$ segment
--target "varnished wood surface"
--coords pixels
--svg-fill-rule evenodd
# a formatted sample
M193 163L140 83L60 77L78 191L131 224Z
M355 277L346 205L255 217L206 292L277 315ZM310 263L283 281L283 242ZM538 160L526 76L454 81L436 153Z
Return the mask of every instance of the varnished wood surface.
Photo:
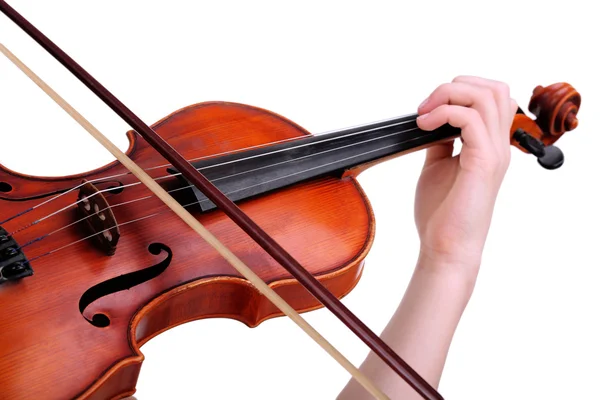
M88 240L33 262L34 276L21 281L0 286L0 340L0 349L0 385L3 399L41 398L50 400L81 397L95 399L120 398L133 394L143 358L138 346L166 329L198 318L223 317L236 319L252 327L280 313L173 214L168 213L121 227L121 237L115 256L107 257ZM316 276L339 298L348 293L359 279L363 261L373 240L374 224L369 204L353 177L340 178L325 178L295 186L242 204L241 208ZM155 130L187 158L195 158L308 134L303 129L276 115L259 109L226 103L204 103L181 110L154 125ZM316 301L234 224L218 211L197 218L297 310L304 311L318 307ZM129 290L101 298L86 309L86 317L102 312L112 320L107 328L92 327L81 315L78 308L79 298L91 286L122 274L142 269L162 261L166 255L153 256L147 250L149 244L158 242L167 245L175 254L170 267L159 277ZM43 179L21 176L4 168L0 173L0 182L10 182L14 191L2 194L4 200L38 197L74 186L84 177L89 180L125 172L121 166L114 164L90 173L59 179ZM14 235L18 242L23 243L71 223L78 217L74 208ZM30 259L81 238L84 233L75 226L47 238L24 250ZM114 208L115 218L121 223L163 210L162 202L154 198ZM77 191L4 225L10 232L76 200ZM130 133L129 156L145 168L165 163L150 147ZM146 196L147 190L140 185L125 189L121 194L106 194L111 205ZM0 221L39 202L35 200L1 202ZM154 178L165 175L165 168L148 171ZM129 175L118 179L125 185L134 181ZM164 184L170 189L179 184L173 178Z
M546 87L540 86L535 87L532 94L528 108L537 118L534 120L524 114L517 114L514 119L511 129L511 136L517 129L521 129L530 135L539 140L546 146L554 144L557 141L567 132L574 130L578 125L577 114L581 105L581 95L570 84L563 82L550 85ZM515 139L511 137L511 144L518 148L522 151L528 153Z
M121 227L121 236L115 256L107 256L88 240L32 262L35 275L18 282L0 285L0 377L1 399L115 399L132 396L143 360L140 346L165 330L195 319L222 317L236 319L252 327L280 313L174 214L164 214ZM330 177L303 183L241 204L241 208L338 297L343 297L356 285L361 274L364 259L373 241L374 223L371 207L354 177L377 161L350 169L342 178ZM280 116L257 108L229 103L213 102L186 107L158 122L153 128L188 159L207 156L307 135L306 131ZM201 222L297 310L303 312L319 307L314 298L220 211L197 215ZM0 188L12 187L11 191L0 192L0 220L4 220L45 200L50 195L78 185L84 178L90 180L122 174L127 171L116 162L97 170L69 177L53 178L31 177L0 167ZM164 259L166 254L153 255L148 252L148 245L161 242L173 251L173 260L168 269L158 277L136 287L101 298L86 309L85 316L89 318L98 313L109 316L111 324L104 328L94 327L79 312L79 299L87 289L106 280L155 265ZM74 191L2 226L22 244L70 224L79 218L75 207L24 230L20 229L43 217L76 201L78 194ZM546 96L538 89L532 107L547 124L567 130L576 126L575 115L579 106L579 95L564 85L551 86ZM24 249L29 260L82 238L89 233L79 223ZM115 217L120 224L165 210L161 200L152 198L113 208ZM127 152L136 163L146 168L167 163L144 142L128 131L130 145ZM523 129L546 144L552 143L565 132L558 130L548 132L527 116L517 115L512 130ZM148 196L146 188L139 184L116 194L105 193L108 202L112 205ZM136 181L131 175L109 179L126 185ZM167 190L179 187L176 178L161 181ZM156 179L167 174L166 167L148 171Z

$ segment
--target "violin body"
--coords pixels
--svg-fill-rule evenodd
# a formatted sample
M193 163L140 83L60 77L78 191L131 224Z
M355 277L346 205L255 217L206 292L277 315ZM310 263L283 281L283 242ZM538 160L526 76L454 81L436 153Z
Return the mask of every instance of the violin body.
M122 189L102 193L110 205L127 203L111 209L117 223L137 221L120 227L118 244L110 256L93 240L83 240L91 234L79 220L78 208L69 208L78 198L78 191L68 192L56 199L2 225L21 246L54 231L59 231L23 248L34 269L34 276L0 285L0 396L3 400L22 399L119 399L133 394L144 357L140 349L142 345L165 330L190 321L206 318L232 318L252 327L282 314L215 251L172 212L164 212L164 204L155 197L133 201L150 195L144 185L128 186L138 181L120 164L115 162L97 170L74 176L55 178L25 176L2 167L0 173L0 222L80 184L84 180L96 182L105 177ZM373 241L375 226L373 213L368 200L355 178L360 169L350 173L320 177L239 202L239 207L288 251L339 299L350 292L360 278L364 261ZM232 103L212 102L194 105L176 112L153 125L153 129L188 160L310 135L307 131L279 115L258 108ZM300 313L318 308L322 305L239 228L218 209L206 212L190 209L193 215ZM82 298L94 285L160 264L164 270L154 277L129 288L99 297L86 297L85 308L81 310ZM167 176L166 168L148 169L167 162L133 132L127 132L130 144L127 154L154 178ZM165 189L180 187L180 182L174 177L159 181ZM29 224L63 208L64 210L33 225Z
M219 254L119 162L114 162L95 171L67 177L29 177L0 166L0 396L1 400L28 399L120 399L133 394L144 357L140 347L158 334L183 323L204 318L231 318L253 327L282 313ZM263 109L234 103L208 102L183 108L153 125L152 129L198 169L338 299L349 293L358 281L374 238L375 224L372 209L355 176L375 163L459 137L460 131L447 125L430 132L419 131L414 114L314 137L293 122ZM299 313L323 306L291 274L269 255L229 217L209 202L146 142L130 131L127 155L144 170ZM562 152L552 144L567 131L576 128L580 96L568 83L536 88L529 108L538 118L534 121L519 110L511 130L511 142L523 152L535 155L542 166L550 170L563 165Z

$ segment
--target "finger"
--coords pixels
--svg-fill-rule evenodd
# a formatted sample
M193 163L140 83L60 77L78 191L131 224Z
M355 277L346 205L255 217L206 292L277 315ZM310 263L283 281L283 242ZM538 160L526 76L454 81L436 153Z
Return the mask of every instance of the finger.
M495 97L491 90L487 88L467 83L457 82L441 85L432 92L425 104L420 107L419 112L426 113L443 104L449 104L475 108L482 115L484 123L488 126L488 130L497 128L500 123L499 119L498 106L495 101Z
M507 134L505 138L505 142L508 147L508 151L510 152L510 145L512 137L513 132L512 130L512 126L517 112L519 107L516 101L512 98L510 98L509 103L509 107L510 109L509 114L510 118L510 123Z
M445 143L438 144L427 149L425 158L424 167L431 165L439 161L447 158L451 158L453 153L454 147L454 139Z
M512 122L510 88L506 83L499 81L473 76L457 76L452 82L460 82L475 85L489 89L492 93L499 108L499 112L500 122L499 126L500 130L505 131L510 128Z
M515 115L518 110L518 105L516 101L512 97L510 100L511 105L510 110L511 118L515 119L514 118Z
M446 104L436 108L429 113L421 115L417 119L417 123L420 129L427 131L431 131L440 127L446 123L461 129L461 134L464 144L474 149L479 149L483 151L489 151L492 147L492 143L491 138L483 121L480 114L475 109L459 106Z

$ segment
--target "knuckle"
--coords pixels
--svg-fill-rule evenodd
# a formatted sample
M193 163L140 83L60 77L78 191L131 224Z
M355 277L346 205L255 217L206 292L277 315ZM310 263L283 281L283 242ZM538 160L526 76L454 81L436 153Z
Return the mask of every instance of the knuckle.
M500 81L493 80L489 80L489 86L490 88L493 92L496 97L497 95L497 99L505 99L510 98L510 89L509 85L504 82Z
M452 89L452 85L449 83L443 83L436 88L432 94L432 97L448 97L450 92Z
M488 88L481 88L480 92L480 96L485 105L493 104L495 101L495 97L493 92L492 89Z
M473 108L465 108L464 111L465 114L467 119L472 122L476 122L478 123L483 121L481 115L478 111Z
M480 129L484 129L483 119L478 111L472 108L459 107L461 108L457 108L455 115L453 115L455 122L463 128L470 126L478 130Z
M505 82L497 81L490 81L490 86L497 95L503 98L509 98L510 96L510 90L509 86Z
M496 89L499 94L503 97L508 98L510 97L510 88L508 84L504 82L497 82L496 85Z
M441 104L433 111L441 115L446 116L450 114L451 110L450 106L447 104Z

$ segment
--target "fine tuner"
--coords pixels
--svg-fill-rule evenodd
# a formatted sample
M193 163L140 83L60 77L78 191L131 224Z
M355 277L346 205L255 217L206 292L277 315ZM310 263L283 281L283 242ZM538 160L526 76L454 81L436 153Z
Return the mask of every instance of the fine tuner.
M415 114L314 136L293 122L273 112L248 105L224 102L209 102L190 105L148 126L53 42L4 1L0 0L0 10L53 56L134 129L127 133L130 145L125 154L2 44L0 51L118 160L110 164L79 175L52 178L27 176L0 166L0 307L5 311L0 314L0 385L2 399L118 399L133 395L144 357L140 347L163 331L190 321L206 318L233 318L253 327L270 318L286 315L354 377L377 400L388 397L300 316L324 305L424 399L443 399L440 394L339 301L357 284L374 238L374 216L367 198L355 177L371 165L460 137L460 130L447 126L426 133L417 127ZM563 134L576 128L581 97L567 82L535 88L528 108L535 120L519 109L510 131L511 143L523 152L533 154L545 169L562 167L565 157L554 144ZM320 246L306 248L305 237Z

